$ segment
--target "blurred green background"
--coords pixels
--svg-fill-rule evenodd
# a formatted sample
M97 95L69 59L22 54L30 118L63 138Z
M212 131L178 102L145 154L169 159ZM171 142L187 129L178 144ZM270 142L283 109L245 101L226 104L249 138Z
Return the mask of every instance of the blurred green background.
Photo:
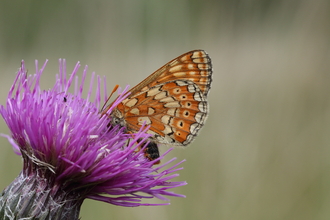
M187 198L171 198L171 206L124 208L86 199L81 212L82 219L186 220L213 219L281 220L286 219L330 219L330 43L330 2L318 0L292 1L280 0L170 0L166 1L152 0L76 1L0 1L0 104L5 104L7 93L23 58L30 72L34 73L34 59L43 62L46 58L50 60L43 77L45 90L53 85L59 58L66 58L69 71L79 59L83 65L88 64L90 74L93 70L98 74L107 76L109 89L116 84L133 86L171 59L193 49L205 49L213 60L214 74L212 88L209 96L210 116L196 141L186 149L175 149L167 158L178 157L179 161L185 158L184 169L176 180L189 182L187 186L175 189L176 193L186 194ZM2 138L0 152L0 189L5 188L21 171L21 158L15 155L6 139ZM5 123L1 119L0 132L9 133ZM168 147L162 147L163 153Z

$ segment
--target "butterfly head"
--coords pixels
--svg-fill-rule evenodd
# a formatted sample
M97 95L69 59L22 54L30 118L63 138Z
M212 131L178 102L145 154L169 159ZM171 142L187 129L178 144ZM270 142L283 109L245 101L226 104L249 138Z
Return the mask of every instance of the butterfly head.
M127 127L126 122L124 118L122 113L117 109L115 108L112 112L109 117L110 117L110 124L112 127L119 126L121 128L125 127L125 131Z

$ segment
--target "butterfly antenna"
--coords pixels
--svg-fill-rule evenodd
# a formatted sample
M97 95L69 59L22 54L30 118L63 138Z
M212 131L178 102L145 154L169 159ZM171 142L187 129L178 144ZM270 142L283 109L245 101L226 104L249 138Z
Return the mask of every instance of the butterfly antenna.
M106 105L109 101L112 95L116 92L119 87L118 83L113 89L111 93L104 104L101 109L102 115L105 114L103 113L108 111L108 110L111 106L110 104L104 112L103 109L104 109Z

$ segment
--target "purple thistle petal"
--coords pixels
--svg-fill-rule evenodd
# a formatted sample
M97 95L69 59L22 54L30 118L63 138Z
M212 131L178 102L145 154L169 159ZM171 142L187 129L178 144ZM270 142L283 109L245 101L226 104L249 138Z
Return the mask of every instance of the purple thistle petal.
M112 204L131 207L145 205L166 205L170 203L154 204L142 203L141 199L154 198L169 201L165 196L185 197L167 190L187 184L183 182L171 182L172 179L178 176L177 172L183 168L178 167L183 161L176 164L169 168L165 168L176 159L174 158L158 166L154 166L155 161L164 160L165 155L173 149L168 149L158 160L150 161L144 156L145 143L150 135L145 132L150 128L144 125L136 134L126 134L123 129L109 127L109 114L115 106L128 96L126 87L105 114L101 116L99 111L101 103L101 93L107 95L105 79L96 75L95 101L90 101L93 90L95 75L93 71L86 99L81 98L87 74L87 66L84 68L80 85L77 75L80 66L79 61L67 79L65 60L59 60L59 72L56 76L56 80L53 88L49 90L40 90L40 78L46 66L47 60L39 70L36 60L36 74L27 76L24 61L23 61L12 86L9 91L6 106L0 106L0 112L11 132L10 136L3 135L13 146L15 152L21 154L24 160L23 174L27 176L37 173L48 180L54 196L63 191L69 194L79 195L77 200L83 200L87 198L107 202ZM70 86L73 86L74 93L69 93ZM100 87L103 83L103 93Z

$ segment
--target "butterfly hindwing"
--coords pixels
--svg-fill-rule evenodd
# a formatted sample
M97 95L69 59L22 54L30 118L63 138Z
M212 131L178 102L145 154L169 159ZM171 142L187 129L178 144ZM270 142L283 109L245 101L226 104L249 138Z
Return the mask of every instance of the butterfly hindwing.
M123 101L121 105L117 107L121 110L126 121L128 130L138 131L142 124L150 125L150 133L154 135L156 140L160 143L185 146L190 143L197 134L199 130L203 125L206 119L208 110L208 106L203 94L197 85L190 81L178 80L160 84L153 87L146 91L137 94L128 99Z

